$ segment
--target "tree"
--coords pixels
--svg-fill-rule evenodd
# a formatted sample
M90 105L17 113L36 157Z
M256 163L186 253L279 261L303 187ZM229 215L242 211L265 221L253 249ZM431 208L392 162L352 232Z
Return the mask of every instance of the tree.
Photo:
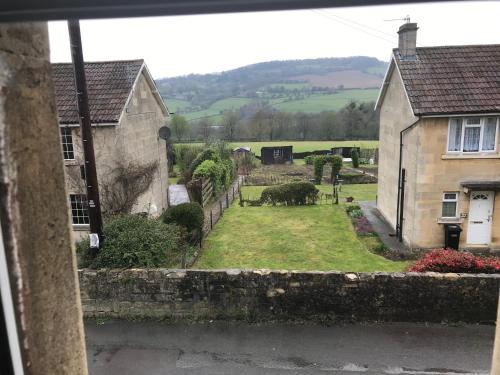
M226 110L223 115L223 118L222 123L224 128L225 136L228 140L232 141L234 138L236 130L236 127L239 120L239 115L235 110L231 109L232 110Z
M171 120L170 126L172 130L173 133L179 142L184 136L185 136L188 131L188 123L186 119L182 116L180 115L174 114Z

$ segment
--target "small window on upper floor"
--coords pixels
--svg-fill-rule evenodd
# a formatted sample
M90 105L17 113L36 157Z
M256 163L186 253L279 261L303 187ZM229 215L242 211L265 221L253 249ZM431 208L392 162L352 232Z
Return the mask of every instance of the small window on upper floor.
M497 138L498 134L498 117L470 117L468 118L451 118L449 122L448 141L447 151L459 153L490 152L496 151Z
M62 128L60 129L61 133L61 139L63 151L63 156L65 160L74 160L74 149L73 144L72 133L71 128Z

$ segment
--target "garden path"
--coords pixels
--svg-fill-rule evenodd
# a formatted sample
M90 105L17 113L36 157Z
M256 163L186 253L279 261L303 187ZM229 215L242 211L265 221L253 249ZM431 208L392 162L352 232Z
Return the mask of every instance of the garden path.
M392 250L399 252L404 253L408 252L408 248L402 243L398 241L397 237L393 235L395 231L392 228L383 217L376 206L376 201L362 201L358 203L366 217L371 224L374 230L378 235L383 244Z
M190 201L188 193L185 185L176 184L172 184L168 186L169 192L169 206L174 206L178 205L182 203L189 203Z

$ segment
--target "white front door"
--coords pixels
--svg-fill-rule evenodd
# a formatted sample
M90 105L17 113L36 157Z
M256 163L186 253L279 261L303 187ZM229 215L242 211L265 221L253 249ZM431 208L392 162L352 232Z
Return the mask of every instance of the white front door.
M473 245L487 245L491 243L492 220L493 214L494 192L490 191L472 191L470 199L469 216L467 235L467 243Z

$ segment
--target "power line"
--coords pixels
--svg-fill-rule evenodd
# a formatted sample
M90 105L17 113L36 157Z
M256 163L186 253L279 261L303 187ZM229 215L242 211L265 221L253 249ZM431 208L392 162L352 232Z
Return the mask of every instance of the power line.
M319 10L313 9L311 9L311 11L322 16L331 20L338 23L364 33L371 36L382 40L389 43L394 46L395 45L395 41L394 40L390 40L386 38L372 33L359 27L353 25L346 22L341 19L330 17L332 16L337 17L332 14L328 13L328 14L323 13Z

